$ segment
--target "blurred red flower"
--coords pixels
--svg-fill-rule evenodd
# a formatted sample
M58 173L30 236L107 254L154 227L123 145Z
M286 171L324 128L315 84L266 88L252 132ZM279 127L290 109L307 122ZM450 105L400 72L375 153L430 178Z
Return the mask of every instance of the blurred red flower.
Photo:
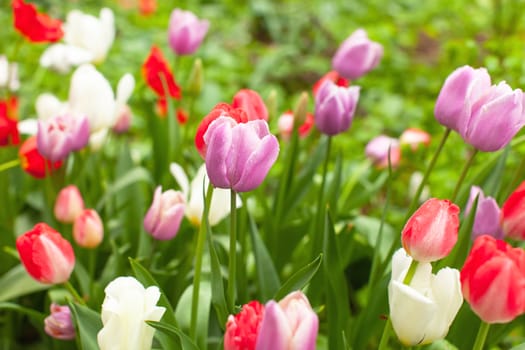
M51 161L44 158L39 152L37 146L37 141L36 136L32 136L25 141L20 148L19 153L19 157L21 161L21 166L23 170L32 176L40 179L45 178L46 174L61 167L62 161L51 162Z
M152 46L150 53L142 67L142 72L145 80L148 85L159 97L164 98L168 95L176 99L181 99L181 89L175 81L174 77L165 58L164 58L160 49L156 46Z
M58 41L62 38L64 34L61 21L50 17L43 13L38 13L34 4L25 3L23 0L13 0L12 4L15 28L24 36L33 43L54 42Z
M20 141L18 127L18 118L17 113L18 101L16 97L12 97L8 100L0 100L0 146L15 145L19 144Z

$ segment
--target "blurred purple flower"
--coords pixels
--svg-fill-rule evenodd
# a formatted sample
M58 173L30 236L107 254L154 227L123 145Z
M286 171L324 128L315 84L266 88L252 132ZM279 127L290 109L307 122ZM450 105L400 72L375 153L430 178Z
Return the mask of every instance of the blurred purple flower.
M38 151L46 158L52 161L64 160L71 152L79 150L86 146L89 140L89 123L86 116L74 117L67 115L60 115L44 121L39 121L37 136L37 141Z
M469 66L462 66L449 75L444 84L437 99L434 112L436 118L441 124L458 132L465 141L479 150L489 152L498 150L506 146L517 132L525 125L524 102L524 96L520 89L512 90L508 84L501 82L497 85L491 85L491 79L486 69L482 68L475 69Z
M341 44L334 56L332 62L332 68L342 76L348 79L357 79L376 67L379 63L383 55L383 48L381 44L369 40L366 31L362 29L357 29Z
M53 303L50 306L50 310L51 314L45 318L44 323L45 327L45 332L50 336L56 339L66 340L70 340L75 338L75 329L71 318L71 314L70 310L68 306L61 306L57 304Z
M383 135L379 135L367 143L365 150L365 154L377 167L382 168L387 167L389 162L388 157L389 151L390 149L390 160L392 167L396 167L399 163L401 154L399 141L397 139Z
M318 129L323 133L332 136L345 131L349 128L353 119L359 96L360 87L356 86L346 87L342 87L337 85L331 81L327 80L321 85L315 98L315 123Z
M192 12L183 10L176 8L171 12L168 31L168 38L169 44L175 53L179 55L189 55L194 53L200 45L209 28L209 22L206 20L199 20Z
M207 147L206 158L206 169L211 183L217 188L230 188L237 192L245 192L253 190L259 186L276 160L279 152L279 144L277 138L270 133L268 125L265 120L256 120L238 124L234 119L223 115L212 122L204 135L204 141Z
M465 211L465 216L468 216L476 198L478 195L478 201L472 231L472 238L473 240L479 236L486 234L498 239L502 239L504 235L500 222L500 208L494 198L485 196L481 188L477 186L472 186L471 189L470 194Z
M157 240L168 240L173 238L178 232L185 210L185 202L184 195L181 191L168 190L162 193L162 187L158 186L155 191L153 201L144 218L144 229Z

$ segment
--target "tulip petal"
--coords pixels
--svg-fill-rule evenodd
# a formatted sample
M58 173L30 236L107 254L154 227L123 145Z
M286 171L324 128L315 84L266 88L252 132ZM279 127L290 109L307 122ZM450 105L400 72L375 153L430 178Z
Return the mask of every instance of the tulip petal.
M175 163L171 163L170 166L170 172L181 189L181 191L184 195L186 199L188 198L190 191L190 187L188 178L185 172L181 166L179 164ZM192 193L195 188L192 181ZM194 182L198 178L200 176L196 176ZM202 178L200 186L202 187ZM202 167L199 170L198 175L200 171ZM196 185L199 186L199 184Z
M265 312L257 339L256 350L288 350L289 343L292 337L292 333L286 316L279 304L272 300L267 303L265 307Z
M232 145L232 128L236 123L233 119L226 117L219 117L210 124L204 136L204 139L207 146L206 159L206 169L211 182L213 183L215 187L224 188L230 188L231 186L230 180L228 176L228 164L230 164L231 149Z

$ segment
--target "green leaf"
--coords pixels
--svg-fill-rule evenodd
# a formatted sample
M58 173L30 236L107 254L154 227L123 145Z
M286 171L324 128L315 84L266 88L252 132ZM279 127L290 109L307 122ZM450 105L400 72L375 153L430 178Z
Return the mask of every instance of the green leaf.
M108 187L104 194L97 204L95 209L99 212L101 212L103 207L108 199L116 193L133 184L139 182L146 182L153 185L153 180L148 170L142 167L137 167L132 169L123 176L117 179L115 182L108 186Z
M80 349L85 350L98 350L97 335L102 327L102 323L100 314L85 306L70 302L69 307L75 323L76 325L77 339Z
M4 309L5 310L13 310L26 315L36 323L34 324L43 324L44 320L46 316L45 314L38 312L32 309L27 308L14 303L6 302L0 302L0 310Z
M321 254L310 263L303 267L291 276L281 287L275 295L273 299L275 300L279 300L283 298L288 294L293 291L302 289L305 285L309 283L312 278L318 270L322 262L323 258L323 254Z
M221 328L225 327L228 315L228 311L225 297L224 292L224 287L222 275L221 271L221 267L219 259L213 243L212 234L211 230L208 230L207 238L208 248L210 252L211 278L211 289L212 303L217 314L219 324Z
M429 346L428 345L427 350L458 350L458 348L446 340L442 339L434 342Z
M189 336L188 336L178 328L168 324L160 322L150 321L146 321L146 323L167 335L173 337L177 337L180 339L183 350L199 350L196 344L191 340Z
M200 348L205 350L208 336L208 327L211 302L211 284L208 280L201 279L198 298L198 306L196 330L196 334L197 342ZM192 296L193 292L193 285L189 285L183 293L178 302L175 314L180 325L181 329L189 330L191 321Z
M21 264L14 267L6 273L0 278L0 295L0 302L6 301L12 299L38 291L47 289L51 286L49 285L39 283L31 277L28 274L24 267Z

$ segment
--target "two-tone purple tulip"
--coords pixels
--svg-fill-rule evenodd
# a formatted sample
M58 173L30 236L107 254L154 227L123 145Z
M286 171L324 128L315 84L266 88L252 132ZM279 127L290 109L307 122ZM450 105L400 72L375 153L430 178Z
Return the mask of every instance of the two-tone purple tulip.
M238 192L246 192L257 188L262 182L278 157L279 145L277 138L270 133L268 125L265 120L255 120L244 123L237 123L234 119L227 116L221 116L212 122L204 135L204 141L207 147L205 158L207 172L211 183L217 188L228 188Z
M501 82L496 85L491 85L491 79L486 69L482 68L475 69L469 66L462 66L449 75L441 90L436 103L434 112L437 120L443 125L459 133L465 141L479 150L489 152L496 151L506 146L517 132L525 125L524 107L525 103L522 90L518 89L513 90L507 83Z
M39 152L46 158L52 161L57 161L65 159L71 152L79 150L86 146L89 140L89 123L87 117L84 116L76 118L66 115L60 115L44 121L39 121L37 136L37 144Z
M360 87L356 86L346 87L339 86L331 81L327 80L320 87L315 98L315 124L322 133L332 136L346 131L351 125L359 97Z
M500 222L500 214L501 210L495 199L493 197L485 196L481 188L477 186L472 186L471 189L470 194L465 211L465 216L468 216L471 210L475 199L478 197L477 206L472 229L472 238L473 240L479 236L486 234L498 239L503 239L503 231Z
M171 12L168 31L168 38L169 44L173 51L179 55L189 55L194 53L199 47L209 28L209 22L206 20L199 20L196 15L189 11L185 11L177 8Z
M153 201L144 219L144 229L157 240L168 240L173 238L178 232L185 210L185 201L184 196L181 191L168 190L162 193L162 187L158 186L155 191Z

